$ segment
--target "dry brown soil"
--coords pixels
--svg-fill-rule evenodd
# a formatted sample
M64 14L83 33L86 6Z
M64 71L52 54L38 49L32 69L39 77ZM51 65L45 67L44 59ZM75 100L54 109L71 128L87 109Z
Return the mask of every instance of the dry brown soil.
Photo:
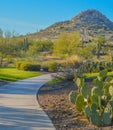
M50 85L45 85L41 87L38 93L38 99L39 103L44 110L48 115L52 121L56 129L57 130L113 130L113 127L111 126L99 128L92 125L88 122L86 118L79 113L76 109L75 105L71 104L69 100L69 95L70 91L75 90L76 92L77 88L73 82L69 81L68 82L56 83L58 84Z

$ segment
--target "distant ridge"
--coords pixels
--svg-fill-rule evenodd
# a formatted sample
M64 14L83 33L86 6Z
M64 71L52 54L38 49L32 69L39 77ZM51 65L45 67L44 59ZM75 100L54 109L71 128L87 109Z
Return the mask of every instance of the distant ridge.
M69 32L73 32L77 31L80 32L81 35L86 38L86 40L90 39L98 35L102 35L112 40L113 40L113 22L111 21L104 15L100 12L94 9L89 9L80 13L76 16L71 19L71 20L60 22L58 22L39 32L32 34L29 35L29 39L30 38L37 40L50 40L54 41L57 40L58 36L62 34L63 33Z

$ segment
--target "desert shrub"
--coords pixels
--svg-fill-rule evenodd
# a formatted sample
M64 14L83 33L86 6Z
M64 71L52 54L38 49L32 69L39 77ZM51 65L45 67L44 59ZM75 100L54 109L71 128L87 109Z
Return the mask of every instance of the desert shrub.
M37 64L27 63L22 63L20 67L21 70L28 71L40 71L41 66Z
M53 79L57 79L61 81L68 81L66 80L71 81L73 81L74 77L74 73L72 69L65 69L63 72L63 70L52 74L51 77L52 75Z
M59 79L68 80L73 80L74 76L74 73L76 69L78 69L81 63L78 57L77 56L73 56L69 58L65 61L61 62L60 63L58 66L58 70L54 77Z
M113 63L111 62L106 62L102 61L104 62L86 62L82 63L78 69L82 71L82 72L89 73L95 73L100 71L106 69L109 71L112 71L113 69Z
M113 78L111 77L107 77L107 70L102 70L101 72L100 70L99 76L95 79L94 79L92 84L93 84L94 87L90 88L89 87L85 85L85 81L83 77L76 77L75 80L74 80L78 88L78 90L77 92L73 91L70 93L69 98L72 103L76 105L77 110L86 116L91 123L95 125L100 126L110 125L113 121Z
M78 69L81 64L81 62L77 56L73 56L67 59L68 60L61 62L63 63L60 63L59 71L56 73L56 77L58 78L62 78L66 80L73 80L74 76L74 73L76 69Z
M16 67L19 71L20 69L20 67L22 63L21 61L16 61Z
M42 66L41 64L41 70L47 72L48 72L48 65L47 64L43 64Z
M59 72L60 77L63 77L63 79L72 81L74 77L74 73L75 71L74 70L70 68L71 69L64 69L63 71L63 68L61 72Z
M20 70L29 71L40 71L41 66L35 63L23 61L18 61L20 62L16 62L16 68Z
M65 64L65 68L78 68L81 62L80 61L79 57L77 56L70 56L72 57L68 58Z
M59 69L61 65L59 65L61 64L54 61L50 61L52 62L48 62L48 71L51 72L57 72Z

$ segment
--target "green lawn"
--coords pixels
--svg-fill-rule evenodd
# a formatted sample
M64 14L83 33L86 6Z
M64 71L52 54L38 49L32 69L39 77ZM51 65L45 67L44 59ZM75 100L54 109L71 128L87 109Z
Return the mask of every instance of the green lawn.
M84 75L86 79L92 79L96 78L99 74L100 73L85 73ZM113 72L108 72L107 76L113 76Z
M51 85L62 82L64 80L61 79L55 78L51 80L46 83L46 84Z
M37 72L30 72L18 70L14 68L0 68L0 79L10 81L15 81L24 79L37 76L41 75L41 73Z

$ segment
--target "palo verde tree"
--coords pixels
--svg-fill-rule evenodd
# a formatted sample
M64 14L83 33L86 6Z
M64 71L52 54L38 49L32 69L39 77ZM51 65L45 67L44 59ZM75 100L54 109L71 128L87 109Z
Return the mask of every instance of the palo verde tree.
M77 53L78 51L78 47L79 47L81 43L80 39L80 35L77 31L76 33L67 33L60 36L56 42L54 46L54 54L62 57L68 57L73 55Z
M36 53L36 55L42 52L52 52L53 48L53 42L49 41L33 41L31 45L29 47L28 53L32 55L35 55Z
M83 48L82 42L80 36L80 34L76 32L76 33L65 34L61 36L60 37L57 41L54 47L54 53L59 56L65 57L69 57L75 55L76 55L83 58L85 60L92 58L94 56L93 51L95 47L96 47L94 43L92 43L84 44L84 46Z

